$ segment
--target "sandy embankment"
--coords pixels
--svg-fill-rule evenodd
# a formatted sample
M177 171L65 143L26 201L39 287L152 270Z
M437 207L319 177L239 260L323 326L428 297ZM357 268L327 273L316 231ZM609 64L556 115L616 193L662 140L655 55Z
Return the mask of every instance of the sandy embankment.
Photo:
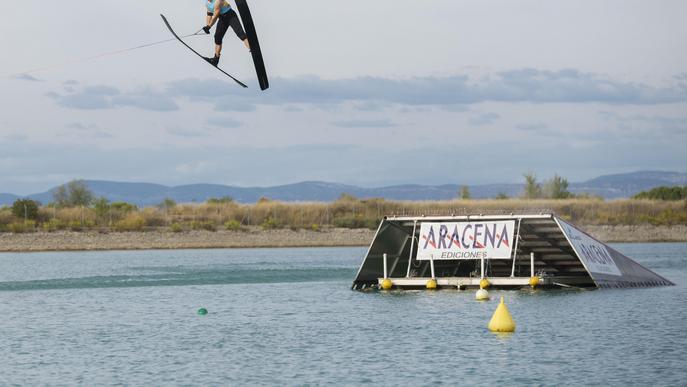
M327 229L322 231L262 230L255 228L245 232L223 231L192 231L176 233L168 231L133 232L128 233L114 232L103 233L94 231L88 232L75 232L65 231L49 233L43 232L20 234L0 233L0 251L11 252L36 251L105 250L158 249L227 248L281 247L368 246L374 235L374 231L365 229ZM640 242L687 241L687 225L657 227L646 225L639 226L586 226L582 228L599 239L608 242Z
M45 232L18 234L0 233L0 251L51 251L164 249L223 248L279 247L342 246L364 246L369 244L374 235L374 231L366 229L330 229L318 232L301 230L293 231L289 229L271 230L263 230L256 228L245 232L233 231L189 231L176 233L168 231L130 232L109 232L105 233L94 231L80 232L62 231L49 233Z

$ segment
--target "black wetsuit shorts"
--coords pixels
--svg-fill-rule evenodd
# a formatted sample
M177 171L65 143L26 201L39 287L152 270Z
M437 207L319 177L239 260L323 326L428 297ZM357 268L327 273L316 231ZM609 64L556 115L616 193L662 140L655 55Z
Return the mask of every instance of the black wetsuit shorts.
M238 38L243 41L247 38L246 34L243 29L238 16L233 9L219 16L215 33L214 37L216 45L221 45L224 37L229 27L233 29ZM208 12L208 16L212 16L212 14Z

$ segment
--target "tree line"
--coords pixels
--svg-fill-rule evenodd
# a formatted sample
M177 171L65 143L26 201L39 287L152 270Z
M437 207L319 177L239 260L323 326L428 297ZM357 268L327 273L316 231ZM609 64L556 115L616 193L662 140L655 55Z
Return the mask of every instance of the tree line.
M578 196L572 193L568 190L569 186L568 180L556 174L551 178L546 180L542 183L538 182L535 174L531 173L527 173L523 175L524 179L524 188L520 198L527 199L566 199ZM465 200L473 199L468 186L461 186L458 194L458 198ZM496 195L495 199L501 200L510 199L506 193L501 192ZM590 196L585 194L584 197Z
M443 201L390 201L383 199L360 199L344 193L335 202L286 203L264 198L253 204L238 204L231 197L212 198L201 204L179 204L171 199L165 199L156 206L141 208L129 203L98 197L81 181L73 181L55 190L52 202L44 206L30 199L19 199L10 207L0 207L0 232L16 232L73 230L126 231L167 230L174 232L194 230L218 230L245 231L253 228L272 229L280 228L303 229L318 231L328 227L361 228L375 229L384 215L464 215L478 213L519 213L548 211L580 224L687 224L687 204L684 193L685 187L663 187L639 194L631 199L605 201L601 198L573 196L568 191L567 179L556 176L539 184L534 175L528 174L521 198L501 198L469 201L469 190L465 187L459 191L459 199Z

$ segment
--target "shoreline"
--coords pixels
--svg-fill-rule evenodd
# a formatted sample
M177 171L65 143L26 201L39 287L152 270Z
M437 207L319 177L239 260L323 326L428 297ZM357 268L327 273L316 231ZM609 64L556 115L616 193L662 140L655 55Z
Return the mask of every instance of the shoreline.
M300 230L294 231L289 229L263 230L259 228L252 228L246 231L209 231L199 230L179 232L164 231L128 232L71 231L22 233L18 234L0 233L0 252L96 251L123 250L207 249L234 248L340 247L368 247L374 236L376 230L362 229L328 228L321 231ZM687 225L667 226L635 225L589 225L581 228L603 242L614 243L687 242Z
M256 227L245 231L228 231L222 230L214 231L198 230L175 232L158 230L141 232L129 232L69 231L24 233L18 234L0 234L0 252L39 252L62 251L147 250L198 249L244 248L331 247L356 247L369 245L374 235L375 230L363 229L346 229L334 228L321 231L299 230L295 231L288 229L264 230Z

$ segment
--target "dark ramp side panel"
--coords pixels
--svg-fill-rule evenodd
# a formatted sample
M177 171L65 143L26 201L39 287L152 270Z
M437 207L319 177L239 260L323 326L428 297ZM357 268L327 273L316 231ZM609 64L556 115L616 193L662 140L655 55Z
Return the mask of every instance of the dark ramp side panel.
M265 90L270 87L259 42L255 27L249 7L246 0L236 0L236 4L251 48L251 52L257 76L261 90Z
M368 255L365 257L354 282L355 287L364 285L368 286L373 284L377 284L377 279L382 276L383 270L383 254L387 254L389 262L389 270L391 270L396 259L400 258L393 273L389 273L399 276L405 276L405 271L407 268L407 256L403 260L402 253L406 250L406 246L409 242L409 232L405 231L402 227L385 220L382 223L370 247Z
M665 286L675 285L673 283L622 254L561 219L556 218L566 237L580 260L596 284L602 288Z
M655 273L610 247L606 247L624 275L621 280L613 276L603 275L592 276L599 287L625 287L629 286L634 287L670 286L675 284L656 273Z

